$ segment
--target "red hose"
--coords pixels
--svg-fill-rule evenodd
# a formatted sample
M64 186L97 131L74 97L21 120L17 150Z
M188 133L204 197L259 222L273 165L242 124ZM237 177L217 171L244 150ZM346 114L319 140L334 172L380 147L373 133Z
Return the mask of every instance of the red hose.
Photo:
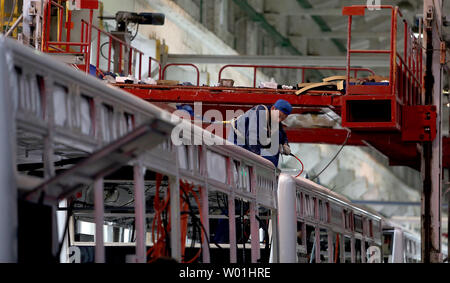
M304 170L304 166L302 162L298 157L293 154L290 155L292 156L298 160L302 166L301 172L294 178L297 178L302 174Z

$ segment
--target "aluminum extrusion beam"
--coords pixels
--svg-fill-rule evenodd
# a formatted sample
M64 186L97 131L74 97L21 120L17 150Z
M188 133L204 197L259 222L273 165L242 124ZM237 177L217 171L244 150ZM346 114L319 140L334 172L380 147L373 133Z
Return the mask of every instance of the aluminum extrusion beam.
M273 56L233 55L207 55L185 54L169 54L167 63L187 63L187 62L195 64L246 64L267 65L290 66L311 66L342 67L346 65L346 56ZM386 60L380 60L384 56L377 55L372 56L359 56L352 59L352 66L360 66L369 68L374 67L389 67L389 62Z
M103 231L104 217L104 189L103 178L95 179L94 186L94 192L95 204L94 202L95 210L94 214L95 220L95 263L105 263L104 235Z
M2 68L2 73L0 76L0 154L1 157L0 162L0 262L7 263L17 262L17 231L18 227L17 220L17 192L16 188L13 152L13 147L15 121L11 112L13 103L9 94L11 91L9 88L9 70L6 68ZM0 38L0 66L8 66L6 60L6 52L3 38Z
M279 178L278 191L278 198L279 208L278 213L279 229L284 232L280 234L280 251L279 257L280 263L297 263L296 255L297 233L296 229L297 225L296 221L297 215L292 211L296 211L296 184L294 180L291 176L282 173Z
M144 178L146 169L140 165L134 165L134 183L135 205L135 212L136 234L136 263L146 263L146 215L145 217L146 205L145 191Z

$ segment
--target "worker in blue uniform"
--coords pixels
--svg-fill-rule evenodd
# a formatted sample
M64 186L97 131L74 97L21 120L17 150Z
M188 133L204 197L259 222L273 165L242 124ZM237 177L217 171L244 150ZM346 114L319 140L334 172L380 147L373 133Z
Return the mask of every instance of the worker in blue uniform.
M286 134L281 123L292 113L292 107L290 103L285 100L280 99L270 108L264 105L257 105L242 115L236 118L231 121L231 130L227 140L269 160L278 168L279 157L280 153L290 156L291 152Z

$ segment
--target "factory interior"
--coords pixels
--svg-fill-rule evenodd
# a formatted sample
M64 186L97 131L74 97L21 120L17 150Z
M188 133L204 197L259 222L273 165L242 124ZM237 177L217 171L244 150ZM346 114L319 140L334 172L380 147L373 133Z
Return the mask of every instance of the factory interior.
M450 1L440 0L131 0L0 0L0 157L0 262L99 263L340 263L448 263L448 238L450 201ZM267 146L260 141L262 128L277 138ZM247 146L253 132L257 137L254 144ZM277 153L268 157L269 147Z

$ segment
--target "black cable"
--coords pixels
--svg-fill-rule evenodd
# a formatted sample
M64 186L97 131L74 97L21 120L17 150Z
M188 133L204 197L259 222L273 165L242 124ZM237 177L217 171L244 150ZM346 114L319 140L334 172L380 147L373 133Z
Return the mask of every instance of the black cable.
M202 233L201 232L198 226L197 224L196 226L196 218L195 211L194 213L192 206L191 208L190 200L186 192L183 189L183 194L182 198L185 200L188 205L189 211L183 212L183 214L187 214L191 216L192 235L191 244L191 249L193 249L195 244L197 233L198 232ZM201 239L200 241L200 248L201 252L203 252L202 250L203 248L201 244ZM196 230L198 229L199 231Z
M346 139L339 150L336 154L331 160L317 175L312 178L311 177L311 182L312 181L319 177L332 163L338 156L343 149L347 143L350 136L350 131L348 131Z
M219 193L217 192L216 192L216 199L219 209L223 214L224 215L228 218L229 218L228 206L226 198L226 195L222 197L219 197ZM221 202L223 202L223 206L222 208Z
M132 230L131 238L131 242L135 242L135 225L136 223L134 218L133 222L131 232Z
M196 225L200 224L202 230L205 236L205 240L206 238L209 254L210 252L210 242L205 228L203 224L200 219L196 216L195 212L192 206L191 207L190 199L186 192L183 189L184 198L188 205L191 215L192 219L196 224ZM215 244L220 248L222 248L216 242Z
M130 40L131 43L136 37L138 33L139 28L139 24L138 22L135 34Z
M100 54L105 60L109 60L108 59L103 53L103 47L107 44L109 44L109 42L104 42L100 47ZM138 33L139 28L139 24L137 24L137 28L135 34L130 40L131 43L136 37ZM110 59L110 63L114 64L114 62L111 57Z
M225 193L223 196L224 207L225 206L226 215L229 219L228 201L228 197Z
M195 245L195 243L197 240L197 232L200 233L201 233L201 229L197 223L196 225L195 213L189 208L189 211L186 211L181 214L187 214L191 216L191 223L192 231L191 244L190 248L193 249L194 249ZM203 249L203 248L201 244L201 240L200 241L200 250L202 253ZM183 259L186 261L186 258ZM189 206L189 204L187 205ZM199 238L201 239L201 237ZM184 200L184 197L183 198Z
M259 223L261 228L263 229L264 233L264 237L265 245L264 249L267 253L268 250L270 250L269 240L269 234L267 225L262 221L258 215L255 215L256 221L257 219ZM270 258L270 255L269 256Z
M110 42L107 42L103 43L100 47L100 54L105 60L109 60L108 59L103 53L103 47ZM114 64L114 60L113 62L112 58L110 58L110 63Z
M192 218L191 219L192 235L191 239L191 243L190 248L194 250L196 238L197 233L197 229L196 231L197 226L194 226L194 224ZM180 213L183 214L190 214L190 212L188 211L184 211ZM187 258L183 258L184 262L186 259ZM201 245L200 248L202 248Z

